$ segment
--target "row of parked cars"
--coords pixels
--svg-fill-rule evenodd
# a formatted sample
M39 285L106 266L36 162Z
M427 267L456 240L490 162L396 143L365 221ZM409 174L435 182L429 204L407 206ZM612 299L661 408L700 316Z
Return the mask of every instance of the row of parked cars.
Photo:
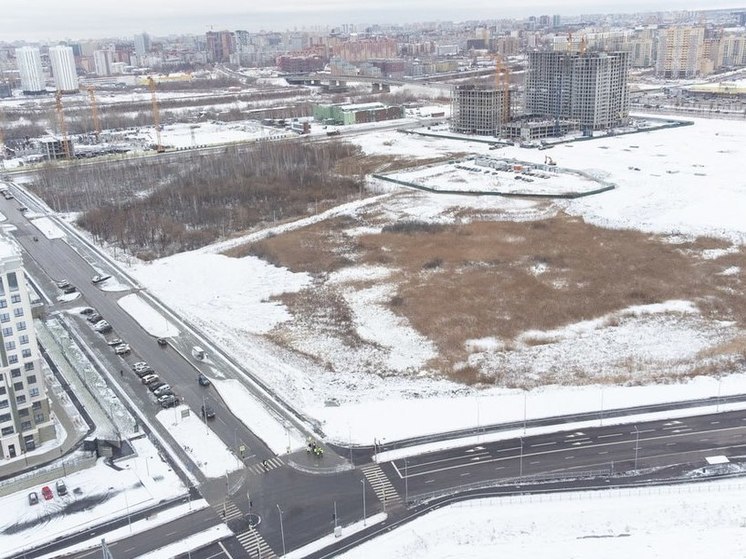
M59 497L61 497L67 494L67 488L63 480L58 480L55 485L55 488ZM49 486L43 486L40 491L44 500L51 500L54 498L54 494ZM39 494L35 491L31 491L28 495L29 504L33 506L39 503Z
M169 384L161 380L152 367L145 362L137 362L132 365L133 372L141 379L142 384L146 385L156 398L158 402L163 408L167 408L178 405L179 400Z
M102 334L106 334L112 331L113 329L109 323L94 309L90 307L85 307L80 311L82 315L87 315L87 320L93 324L94 330ZM119 338L113 338L108 340L107 339L107 344L112 347L117 355L125 355L131 352L131 347Z

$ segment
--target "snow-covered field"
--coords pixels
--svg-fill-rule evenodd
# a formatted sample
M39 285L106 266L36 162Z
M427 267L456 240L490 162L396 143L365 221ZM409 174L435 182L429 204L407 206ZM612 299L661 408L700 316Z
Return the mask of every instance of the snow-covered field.
M173 337L179 335L179 330L161 314L154 309L137 294L132 294L119 298L118 305L129 314L150 334L156 337Z
M41 218L31 220L31 223L40 230L43 235L49 239L65 238L65 234L49 217L43 217Z
M731 558L746 556L746 484L725 481L682 486L540 495L478 500L441 508L396 530L376 538L340 556L346 559L376 557L416 559L442 559L468 556L474 559L501 557L558 557L580 559L626 559L633 557L660 559L676 557Z

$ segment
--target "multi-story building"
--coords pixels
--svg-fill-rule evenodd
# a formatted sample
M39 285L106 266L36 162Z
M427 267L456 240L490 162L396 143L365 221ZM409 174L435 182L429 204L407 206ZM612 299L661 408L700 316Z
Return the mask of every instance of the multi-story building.
M39 48L34 47L22 47L15 50L17 64L21 81L21 87L24 94L29 95L40 94L45 92L45 81Z
M134 35L134 44L135 52L138 58L144 57L151 49L151 43L149 35L145 33Z
M658 35L656 75L667 78L689 78L698 76L703 73L704 46L705 30L701 27L676 26L659 30Z
M93 54L95 71L98 76L109 76L112 74L113 54L111 50L96 50Z
M55 439L54 423L50 416L50 408L45 389L41 359L33 327L30 300L24 278L21 254L10 239L0 235L0 459L10 459L32 450L44 442Z
M451 113L450 130L457 133L495 136L499 135L502 127L510 118L510 92L506 89L477 85L459 85L453 88L451 96Z
M611 128L626 121L629 110L629 93L628 80L629 52L595 53L536 51L528 53L528 66L525 85L525 111L527 115L575 121L579 127L585 131Z
M61 45L49 48L49 54L56 90L64 92L75 92L79 90L78 80L73 49L68 46Z
M236 51L236 42L233 33L229 31L220 31L218 32L210 31L206 33L206 48L208 57L208 61L220 63L230 61L230 55Z

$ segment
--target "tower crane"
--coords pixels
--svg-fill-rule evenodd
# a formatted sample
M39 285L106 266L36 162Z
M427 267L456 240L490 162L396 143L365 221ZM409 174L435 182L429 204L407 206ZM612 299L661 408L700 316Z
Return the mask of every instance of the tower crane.
M153 78L149 75L148 80L148 86L151 93L151 98L153 118L156 135L156 144L155 148L157 153L163 153L165 150L161 143L160 119L158 102L156 94L156 84Z
M62 94L60 90L57 90L55 97L55 107L58 123L59 131L62 137L63 147L66 159L71 159L70 145L64 115L62 101Z
M2 107L0 107L0 169L4 168L5 163L4 162L6 153L4 133L3 132L5 116Z
M510 71L508 65L504 63L499 54L495 56L495 64L496 74L495 81L496 89L500 92L502 92L501 99L502 104L500 110L501 122L506 124L510 119Z
M95 90L94 86L87 86L86 90L88 94L91 106L92 115L94 128L94 132L96 139L96 143L100 142L99 141L99 137L101 133L101 127L100 120L98 112Z

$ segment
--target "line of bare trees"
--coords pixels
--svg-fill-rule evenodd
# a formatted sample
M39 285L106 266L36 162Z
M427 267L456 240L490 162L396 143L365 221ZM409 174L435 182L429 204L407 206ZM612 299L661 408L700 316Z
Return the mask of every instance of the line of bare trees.
M298 144L293 141L228 149L219 155L195 156L189 161L127 161L108 168L101 165L48 166L40 172L32 188L56 210L64 212L82 212L77 221L79 225L92 233L97 240L116 245L146 260L199 247L236 232L250 229L264 222L304 215L317 203L342 200L357 192L360 186L357 178L340 176L333 170L340 159L361 155L358 147L341 142L326 142L322 144Z

